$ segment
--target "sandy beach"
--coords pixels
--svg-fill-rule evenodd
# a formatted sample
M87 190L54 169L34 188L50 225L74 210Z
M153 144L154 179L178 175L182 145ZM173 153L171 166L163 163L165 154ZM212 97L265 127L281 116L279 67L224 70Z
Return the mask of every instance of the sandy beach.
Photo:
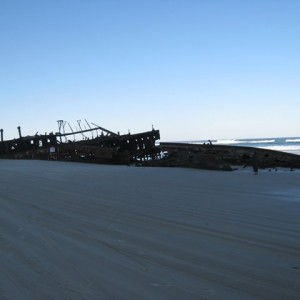
M114 166L42 161L0 160L0 299L61 299L281 299L300 299L300 171L261 171L255 176L251 170L228 172L191 169Z

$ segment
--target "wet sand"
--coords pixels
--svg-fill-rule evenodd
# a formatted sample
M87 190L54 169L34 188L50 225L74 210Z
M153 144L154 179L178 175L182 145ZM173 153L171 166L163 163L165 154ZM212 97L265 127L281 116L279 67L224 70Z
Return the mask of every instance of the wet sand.
M260 172L255 176L251 170L233 172L207 171L193 169L128 167L41 161L18 161L0 160L0 299L222 299L299 299L300 291L300 171Z

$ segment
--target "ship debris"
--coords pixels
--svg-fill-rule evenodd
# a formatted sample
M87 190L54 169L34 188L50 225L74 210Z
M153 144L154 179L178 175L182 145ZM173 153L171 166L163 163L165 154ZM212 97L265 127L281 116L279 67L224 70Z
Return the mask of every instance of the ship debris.
M142 165L153 166L178 167L200 168L202 169L231 171L240 168L244 168L248 166L253 168L254 172L257 172L257 169L270 169L280 167L294 169L300 169L300 155L278 151L260 148L231 145L215 145L210 142L204 144L184 143L172 143L162 142L160 143L161 159L157 161L145 161Z
M11 140L4 140L3 135L3 131L1 128L0 154L0 158L15 159L34 159L90 162L96 163L127 164L149 160L160 159L160 150L156 143L160 138L159 130L155 130L154 128L150 131L133 134L128 133L123 135L113 132L95 124L90 125L86 120L87 126L83 129L80 122L78 121L79 130L73 130L69 123L70 132L65 132L66 121L60 120L58 122L59 131L55 133L43 134L38 134L27 136L22 135L20 125L18 128L19 137ZM77 136L81 136L80 140L76 140ZM88 133L92 137L87 137Z
M27 136L22 135L21 126L17 127L19 137L11 140L4 140L4 131L0 128L0 159L34 159L113 164L121 164L141 166L176 167L182 167L231 171L242 167L251 166L256 174L258 169L262 169L282 167L292 169L300 169L300 155L267 149L229 145L215 145L210 141L204 144L159 142L160 138L160 131L153 128L149 131L132 134L130 132L122 135L92 123L78 121L74 131L69 123L63 120L58 120L58 133L38 134ZM65 132L68 124L69 131Z

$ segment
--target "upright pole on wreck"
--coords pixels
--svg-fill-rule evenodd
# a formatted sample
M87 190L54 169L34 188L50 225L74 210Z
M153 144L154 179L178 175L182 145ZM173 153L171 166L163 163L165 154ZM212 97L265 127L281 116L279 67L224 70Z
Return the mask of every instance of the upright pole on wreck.
M21 131L21 127L19 126L17 127L19 134L19 138L22 138Z
M62 120L58 120L57 123L58 123L59 131L60 138L60 142L62 142L62 137L61 136L62 132L61 131L64 121Z
M3 129L0 129L1 138L1 142L3 142Z

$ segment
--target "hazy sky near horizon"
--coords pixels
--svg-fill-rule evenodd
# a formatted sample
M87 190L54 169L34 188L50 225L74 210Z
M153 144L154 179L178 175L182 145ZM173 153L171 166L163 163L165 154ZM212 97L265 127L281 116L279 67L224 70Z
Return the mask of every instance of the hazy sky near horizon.
M86 119L110 130L121 133L147 131L153 127L161 130L161 141L169 141L226 138L243 138L289 136L300 136L299 116L300 112L300 1L296 0L133 0L0 0L0 128L4 129L4 139L17 137L17 126L21 125L23 135L57 131L57 120L62 119L75 126L78 119Z

